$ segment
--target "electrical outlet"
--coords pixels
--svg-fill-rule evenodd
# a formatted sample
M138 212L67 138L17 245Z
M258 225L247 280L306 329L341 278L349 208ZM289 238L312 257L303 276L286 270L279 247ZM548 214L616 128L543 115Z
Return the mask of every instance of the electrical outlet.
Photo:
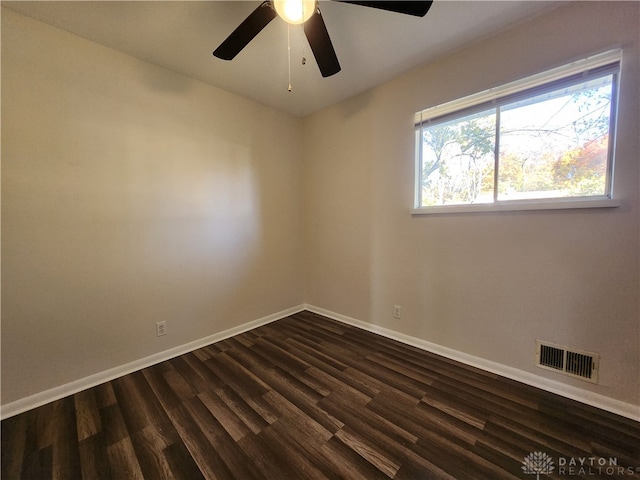
M156 322L156 336L161 336L166 335L167 331L166 330L166 321Z
M393 318L400 319L401 317L401 306L397 305L394 305L393 308Z

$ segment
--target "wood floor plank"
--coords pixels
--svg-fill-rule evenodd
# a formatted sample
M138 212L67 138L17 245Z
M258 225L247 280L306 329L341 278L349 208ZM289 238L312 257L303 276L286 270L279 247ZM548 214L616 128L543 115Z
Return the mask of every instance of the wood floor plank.
M267 336L265 336L256 342L253 348L253 350L263 357L268 358L270 362L284 370L291 371L305 371L310 365L305 361L288 352L287 350L280 347L277 343L277 339Z
M392 479L400 467L402 463L391 458L385 451L351 430L347 426L336 433L335 438L339 439L343 444L359 455L377 469Z
M271 368L275 365L266 358L256 353L253 349L248 347L242 342L238 341L235 349L224 352L236 362L248 370L253 372L257 369L266 369Z
M358 480L388 480L390 477L370 462L358 452L342 441L334 436L322 446L326 452L326 456L333 459L337 465L337 471L342 473L342 478Z
M142 372L136 372L117 379L112 382L117 401L129 433L134 433L161 419L165 419L166 415L163 410L162 406Z
M240 478L250 480L259 478L259 474L246 457L242 450L202 402L200 398L196 397L185 403L185 407L202 432L226 466L231 474L231 478Z
M539 445L544 445L548 449L552 449L556 451L561 452L568 456L581 453L588 453L591 449L590 443L586 441L580 436L578 431L574 436L562 428L555 429L542 427L538 429L534 426L528 426L525 420L517 421L498 414L492 416L487 420L486 431L495 432L499 429L503 432L507 431L519 436L529 442L535 442Z
M500 467L493 465L486 461L480 456L472 452L459 447L455 444L447 441L437 435L433 434L421 439L413 450L419 455L429 460L457 479L462 480L513 480L517 479L520 471L517 471L512 474L502 471Z
M274 449L275 445L266 437L262 435L257 435L253 433L242 438L238 443L247 457L251 459L252 462L260 473L261 479L268 480L279 480L293 478L304 478L299 471L295 469L292 463L279 452Z
M293 422L288 417L283 417L269 426L269 431L277 434L280 441L287 443L299 452L297 454L305 457L327 478L336 480L350 477L344 475L340 465L335 458L327 455L324 447L327 442L315 436L310 432L301 428L300 424Z
M284 478L302 478L312 480L328 480L328 478L321 469L316 466L304 453L304 449L294 442L287 442L288 431L284 436L279 433L270 427L264 431L260 435L269 446L269 448L274 456L279 458L283 462L287 462L289 471Z
M177 431L195 463L206 479L219 480L233 479L233 476L226 465L190 414L185 406L180 406L168 412L172 422L176 427Z
M295 405L312 419L329 431L334 432L342 426L342 423L325 411L319 408L317 404L323 397L319 395L312 389L308 387L302 382L297 380L296 377L278 368L262 372L267 380L282 396Z
M223 352L206 361L209 368L217 373L217 374L225 384L231 387L237 392L243 392L246 396L251 397L259 396L265 393L269 390L269 386L252 372L236 361L225 352Z
M116 403L100 409L101 422L103 429L105 445L108 446L130 436L120 409L120 405Z
M78 437L79 442L99 433L102 429L99 411L94 391L90 389L79 393L74 396Z
M337 378L326 372L315 367L311 367L304 372L304 373L321 383L326 387L324 390L330 393L337 392L342 393L344 396L349 397L352 402L360 404L367 404L373 397L362 392L358 389L351 386L350 381L348 382L343 381L344 377L343 372L337 372L337 375L343 379ZM326 397L327 393L321 396Z
M134 449L130 437L125 437L117 442L107 446L107 454L110 466L111 476L114 480L145 480L142 472ZM78 477L65 477L68 478L80 478Z
M543 452L552 457L559 468L559 458L615 459L624 472L603 476L577 472L569 478L629 478L629 471L640 477L640 423L398 342L304 311L1 421L1 476L10 480L70 479L221 480L338 480L498 480L523 479L523 459L532 452ZM544 478L567 480L557 469Z
M223 427L234 441L236 442L252 431L241 418L215 392L207 392L199 395L200 399L206 407Z
M173 359L169 362L181 376L193 389L197 393L201 393L210 390L212 386L217 387L224 385L224 381L220 379L215 370L206 368L197 358L193 353L190 353ZM194 369L194 365L198 365L198 367ZM213 360L209 359L207 362Z
M108 382L97 386L90 390L93 390L95 395L98 408L103 408L115 404L117 400L114 393L112 383Z
M172 472L172 476L177 480L206 480L204 476L196 464L193 458L184 443L180 442L167 447L163 452Z
M309 363L323 370L325 365L336 370L343 371L347 369L350 366L338 360L324 351L323 346L307 338L296 335L286 340L287 345L297 350L297 354L303 358Z
M470 425L480 429L484 428L486 415L480 411L471 406L457 402L451 406L451 403L438 398L432 398L433 391L431 391L421 399L421 405L425 404L437 409Z
M167 448L180 441L178 434L168 421L165 425L153 423L141 430L131 435L132 445L136 453L141 470L145 478L160 478L171 480L175 478L171 466L164 453Z
M176 392L166 379L165 375L168 371L156 365L145 369L142 372L154 394L166 412L182 404L181 397L189 397L183 393L185 392Z
M52 446L55 441L55 422L52 421L56 404L57 403L54 402L41 406L35 413L36 417L35 433L39 450Z
M459 480L454 477L433 464L424 459L420 458L416 461L412 458L404 462L394 478L396 480L414 480L418 479L441 480Z
M344 372L350 368L348 364L337 361L331 361L332 357L325 352L311 348L303 344L291 341L287 342L289 350L302 358L312 366L305 371L307 375L316 370L335 378L347 386L353 387L369 398L379 393L378 389L370 387L368 383L363 382ZM317 389L323 396L327 395L327 388L321 388ZM297 378L309 378L303 373L299 373ZM317 386L317 381L312 383ZM328 385L322 384L326 387Z
M52 466L52 472L53 478L81 478L82 474L80 461L76 415L74 397L72 396L61 399L55 402L55 406L53 414L54 429L54 434Z
M225 386L217 391L219 397L250 430L256 435L270 424L255 410L235 391L229 387Z
M278 412L280 418L285 417L300 429L313 434L313 436L321 441L326 441L333 435L333 431L328 430L279 393L274 391L270 391L264 395L267 402L273 406L274 410Z
M181 403L192 398L204 390L194 387L192 383L186 380L178 370L172 367L163 373L162 375L168 386L175 394Z
M389 438L389 441L384 443L403 445L412 444L418 440L419 437L407 431L391 421L376 413L367 407L352 402L350 397L336 391L322 400L321 406L346 424L350 424L351 426L358 425L357 430L375 429Z
M27 452L23 460L21 471L21 478L30 479L43 479L54 478L53 469L53 445L40 450L34 450ZM56 478L65 478L59 476ZM61 473L59 469L57 473Z
M79 442L79 457L81 466L82 478L85 479L100 480L112 478L111 469L109 463L106 446L104 438L104 434L101 432L92 436L85 438Z
M427 386L432 385L434 381L438 380L439 375L432 373L427 370L415 367L402 360L392 358L382 353L376 353L367 356L367 359L373 361L420 383Z
M27 441L27 431L31 418L36 416L36 411L32 411L15 416L2 421L0 434L1 446L0 478L21 478L23 460L28 450Z

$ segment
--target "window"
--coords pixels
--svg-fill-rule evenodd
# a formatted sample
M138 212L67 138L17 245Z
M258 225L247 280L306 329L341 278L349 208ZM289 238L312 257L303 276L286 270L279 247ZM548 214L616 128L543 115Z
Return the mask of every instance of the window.
M567 208L617 205L612 200L613 156L614 151L617 90L621 51L612 51L592 57L468 97L418 112L415 117L416 135L416 213L432 213L440 211L551 208Z

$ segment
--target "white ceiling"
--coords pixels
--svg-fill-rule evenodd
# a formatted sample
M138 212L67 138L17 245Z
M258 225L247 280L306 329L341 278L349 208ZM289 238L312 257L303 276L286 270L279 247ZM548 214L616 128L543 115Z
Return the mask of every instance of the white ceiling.
M212 57L212 51L262 2L258 1L28 1L2 2L3 6L146 61L224 89L297 116L302 117L374 87L418 65L515 25L560 5L559 1L466 1L436 0L428 14L421 18L360 6L322 0L320 7L342 68L341 73L322 79L300 27L291 27L291 82L294 90L288 93L287 24L279 18L274 19L232 62ZM308 61L304 67L301 63L303 49Z

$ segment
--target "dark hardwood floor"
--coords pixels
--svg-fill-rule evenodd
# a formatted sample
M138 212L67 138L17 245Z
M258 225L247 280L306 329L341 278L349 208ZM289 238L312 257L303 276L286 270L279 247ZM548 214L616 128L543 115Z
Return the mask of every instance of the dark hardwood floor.
M307 312L303 312L2 421L2 479L250 479L470 479L601 478L640 478L640 423L542 391ZM533 462L535 453L553 463Z

